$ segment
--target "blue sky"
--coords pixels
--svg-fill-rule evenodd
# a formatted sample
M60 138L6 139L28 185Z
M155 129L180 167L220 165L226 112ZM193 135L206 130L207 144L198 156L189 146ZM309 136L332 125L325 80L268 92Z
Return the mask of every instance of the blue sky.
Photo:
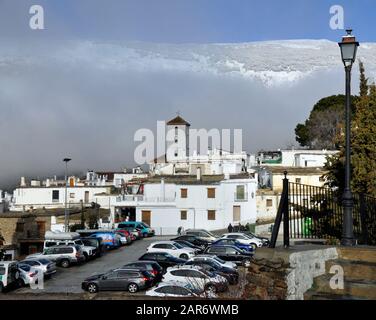
M290 39L327 39L337 41L344 32L339 30L334 31L329 26L329 8L333 5L343 5L345 12L345 25L353 27L361 42L376 42L375 24L376 18L376 2L372 0L278 0L134 0L66 0L62 1L40 0L0 0L0 36L10 37L25 36L33 38L49 37L60 38L75 38L86 39L164 42L182 43L191 42L197 43L218 42L243 42L263 40ZM28 26L28 9L31 4L42 4L45 10L46 30L42 33L31 32Z

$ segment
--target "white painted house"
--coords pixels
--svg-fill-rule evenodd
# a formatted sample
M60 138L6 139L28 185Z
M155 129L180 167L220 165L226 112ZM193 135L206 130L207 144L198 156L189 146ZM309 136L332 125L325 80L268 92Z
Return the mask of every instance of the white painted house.
M191 228L204 228L208 230L226 229L229 224L245 223L256 223L256 202L257 180L254 176L248 174L232 175L221 175L203 176L199 173L195 176L154 176L145 182L142 195L125 195L117 197L113 214L126 213L130 220L144 221L153 227L157 234L176 234L178 227Z

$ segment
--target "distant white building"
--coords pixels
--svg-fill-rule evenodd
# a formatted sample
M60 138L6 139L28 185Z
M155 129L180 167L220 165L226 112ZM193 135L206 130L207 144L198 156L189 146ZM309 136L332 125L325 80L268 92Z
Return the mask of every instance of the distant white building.
M244 151L236 153L214 147L205 154L199 154L198 150L189 150L190 138L189 134L190 124L178 115L177 117L167 122L166 133L167 141L167 154L153 160L149 165L151 174L160 175L196 175L198 169L200 169L202 175L239 174L248 170L250 161L250 156Z
M258 166L268 166L291 167L323 167L327 161L327 156L332 156L338 153L338 151L322 150L296 150L291 150L265 151L258 152L257 163Z

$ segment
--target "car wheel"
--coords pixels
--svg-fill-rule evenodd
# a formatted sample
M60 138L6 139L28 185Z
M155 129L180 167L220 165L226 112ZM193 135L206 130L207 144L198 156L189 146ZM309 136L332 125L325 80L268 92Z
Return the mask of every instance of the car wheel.
M20 289L21 288L25 286L25 283L23 279L18 279L17 281L17 285Z
M216 285L210 284L206 286L205 291L206 294L216 294L217 292L217 288L214 286Z
M129 283L128 290L130 293L136 293L139 289L137 284L133 283L131 283L130 285Z
M98 290L98 285L94 283L89 283L87 287L87 291L90 293L96 293L100 290Z
M189 258L187 254L181 254L180 257L181 259L188 260L188 258Z
M61 267L66 268L68 268L70 265L70 261L66 259L63 259L60 263Z

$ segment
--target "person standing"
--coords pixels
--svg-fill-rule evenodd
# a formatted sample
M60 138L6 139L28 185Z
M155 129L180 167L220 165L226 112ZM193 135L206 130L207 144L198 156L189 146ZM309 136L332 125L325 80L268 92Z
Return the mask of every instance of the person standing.
M231 223L227 226L229 227L227 228L229 233L232 233L233 231L233 227Z

